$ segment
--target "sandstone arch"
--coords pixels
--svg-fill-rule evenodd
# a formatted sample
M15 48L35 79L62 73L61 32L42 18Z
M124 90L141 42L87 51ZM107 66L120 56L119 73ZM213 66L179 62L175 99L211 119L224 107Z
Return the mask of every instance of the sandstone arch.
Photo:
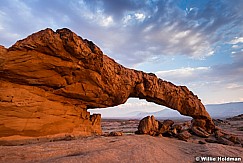
M23 40L21 40L8 49L0 46L0 136L21 135L37 136L60 133L69 132L85 135L94 133L101 134L100 119L100 115L89 115L86 108L101 108L119 105L126 102L129 97L136 97L177 110L182 114L193 117L194 121L193 125L198 126L210 132L215 127L210 116L197 96L195 95L184 86L176 86L171 83L158 78L153 74L126 68L116 62L112 59L102 53L98 47L90 41L84 40L68 29L60 29L55 32L50 29L46 29L39 32L35 33Z

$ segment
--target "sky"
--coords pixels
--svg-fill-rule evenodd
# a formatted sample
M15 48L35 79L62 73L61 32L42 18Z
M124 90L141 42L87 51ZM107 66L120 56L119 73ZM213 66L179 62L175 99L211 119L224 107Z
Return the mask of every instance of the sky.
M8 48L18 40L24 38L33 33L46 28L51 28L54 30L65 27L70 29L81 37L92 41L101 48L104 53L126 67L154 73L161 79L170 81L177 85L185 85L196 94L202 100L203 104L212 104L243 101L243 0L237 0L129 0L0 0L0 44ZM141 110L146 111L157 111L164 108L142 100L130 99L124 104L116 107L102 110L108 114L115 114L116 110L131 111Z

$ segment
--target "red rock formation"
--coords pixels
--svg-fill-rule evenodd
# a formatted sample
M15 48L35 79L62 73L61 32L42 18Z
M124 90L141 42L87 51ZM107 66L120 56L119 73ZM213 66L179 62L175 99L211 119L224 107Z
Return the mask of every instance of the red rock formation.
M160 122L156 120L154 116L152 115L153 116L148 116L142 119L139 124L138 129L139 130L134 133L138 134L143 134L154 135L158 133L160 125Z
M195 95L184 86L176 86L171 83L158 78L153 74L148 74L143 72L130 69L124 67L102 53L100 49L90 41L84 40L68 29L61 29L54 32L50 28L33 34L25 39L19 41L8 49L0 46L0 137L17 134L22 135L36 136L43 135L67 132L76 132L85 135L96 133L101 134L100 119L99 115L90 116L86 109L91 108L102 108L119 105L126 102L129 97L136 97L177 110L182 114L190 116L194 118L193 124L207 130L209 132L215 127L209 115L200 101Z

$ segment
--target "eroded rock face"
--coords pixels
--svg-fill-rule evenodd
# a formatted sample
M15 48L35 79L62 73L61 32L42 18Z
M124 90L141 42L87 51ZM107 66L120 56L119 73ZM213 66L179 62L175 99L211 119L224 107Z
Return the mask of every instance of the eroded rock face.
M159 130L160 126L160 122L156 120L154 116L152 115L153 116L148 116L142 119L139 124L138 129L139 130L135 133L140 134L146 134L153 135L157 134L157 133Z
M67 132L76 132L86 134L101 133L100 120L100 115L90 116L86 109L91 108L102 108L124 104L129 97L136 97L177 110L182 114L190 116L194 118L193 126L198 126L209 132L215 128L212 120L197 96L195 95L184 86L176 86L171 83L158 78L153 74L148 74L143 72L130 69L124 67L102 53L100 49L90 41L83 39L68 29L61 29L54 32L50 28L33 34L25 39L18 42L8 49L0 46L0 137L17 134L22 135L35 136Z

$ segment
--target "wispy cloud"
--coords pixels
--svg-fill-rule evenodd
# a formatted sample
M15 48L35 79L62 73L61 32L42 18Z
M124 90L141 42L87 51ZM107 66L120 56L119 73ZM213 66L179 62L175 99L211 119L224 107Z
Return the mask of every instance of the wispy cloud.
M210 67L195 67L197 68L189 67L184 67L186 68L175 69L171 70L161 71L156 72L156 75L162 79L163 79L174 82L178 84L184 84L189 83L193 81L195 81L195 79L199 79L203 78L203 74L205 76L210 71Z
M235 38L228 43L233 44L243 43L243 37L237 37Z
M234 101L239 101L243 97L242 93L243 89L243 75L242 77L243 71L243 51L234 53L233 57L233 61L234 62L220 65L216 65L209 67L187 67L178 69L174 69L165 71L160 71L156 72L157 76L163 79L171 81L179 85L185 85L189 87L195 94L200 94L200 98L202 98L203 102L208 103L218 103Z
M179 1L148 1L120 0L116 1L108 0L92 1L82 0L76 1L72 0L68 1L67 0L61 1L55 0L49 1L45 0L39 1L25 1L12 0L8 1L4 1L0 8L0 15L1 19L0 24L1 29L11 37L7 40L5 36L1 34L1 44L8 46L16 41L16 38L21 38L35 31L48 27L56 28L69 27L82 36L92 40L98 44L105 52L109 53L109 55L127 66L132 66L141 63L154 56L169 55L183 55L198 59L204 59L215 54L216 48L219 49L222 36L230 41L235 37L239 37L234 43L241 40L241 36L237 36L232 32L224 32L225 30L230 31L238 31L242 25L242 14L240 15L239 5L240 1L234 1L234 3L222 1L205 1L205 7L200 6L200 3L189 1L182 8L179 4ZM224 11L223 13L218 11Z

